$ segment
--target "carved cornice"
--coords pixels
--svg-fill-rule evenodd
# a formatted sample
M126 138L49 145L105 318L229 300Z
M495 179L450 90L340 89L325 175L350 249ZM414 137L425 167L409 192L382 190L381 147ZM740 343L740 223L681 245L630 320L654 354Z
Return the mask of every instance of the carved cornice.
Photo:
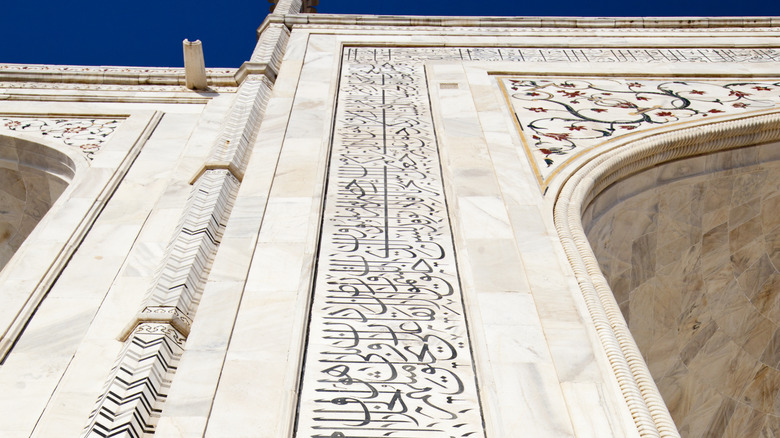
M147 86L185 86L185 79L184 68L125 67L82 66L8 64L0 64L0 82L41 82L104 85ZM209 85L215 87L235 87L237 83L234 77L238 69L207 69L207 77Z
M259 35L270 23L283 23L290 29L296 25L367 26L458 28L505 28L592 29L665 29L708 30L726 28L732 29L757 28L780 28L780 17L563 17L474 17L396 16L327 14L298 14L292 15L272 14L267 16L258 30Z

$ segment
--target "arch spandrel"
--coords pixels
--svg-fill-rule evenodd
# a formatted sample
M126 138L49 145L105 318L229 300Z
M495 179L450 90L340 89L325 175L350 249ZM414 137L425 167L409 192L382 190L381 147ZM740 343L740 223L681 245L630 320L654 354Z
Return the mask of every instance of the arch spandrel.
M692 122L713 120L727 116L741 116L772 108L780 104L780 83L774 80L736 79L729 80L629 77L619 78L591 77L536 77L502 76L497 79L512 115L525 152L542 191L546 190L556 175L565 174L567 166L590 149L607 144L616 144L641 134L656 131L660 128L681 128Z

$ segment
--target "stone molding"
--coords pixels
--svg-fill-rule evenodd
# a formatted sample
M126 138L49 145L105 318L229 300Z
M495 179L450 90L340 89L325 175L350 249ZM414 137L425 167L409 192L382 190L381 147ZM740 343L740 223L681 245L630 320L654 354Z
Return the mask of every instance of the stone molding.
M774 141L780 139L780 112L775 111L759 115L691 127L651 136L625 144L622 148L605 150L591 159L572 175L560 190L554 207L554 221L560 239L573 270L597 333L641 436L646 437L679 437L679 433L657 388L591 248L582 226L581 216L584 207L602 190L622 178L656 165L677 159Z
M280 69L283 55L290 36L290 31L281 24L275 24L268 27L258 40L256 47L250 59L250 63L264 63L268 65L268 68L272 70L275 76Z
M565 29L579 30L604 29L637 30L660 29L676 29L694 30L776 28L780 27L780 17L748 17L732 18L710 17L621 17L617 18L579 17L482 17L404 16L351 15L329 14L269 14L258 30L258 34L272 23L282 23L289 28L298 25L358 26L362 28L369 26L405 27L464 28L509 28L528 30L535 28L560 30Z
M126 67L78 66L45 65L27 64L0 64L0 81L15 82L23 82L27 81L38 82L96 84L130 85L141 86L162 86L169 85L185 86L185 79L184 68ZM210 86L236 86L234 75L237 69L207 69L207 78Z
M131 341L126 343L119 357L111 371L112 378L108 380L104 390L105 395L90 416L90 423L85 429L85 437L95 438L109 436L138 437L154 433L155 419L170 384L169 374L175 370L182 352L185 339L176 329L165 323L154 323L146 322L137 326L133 331Z

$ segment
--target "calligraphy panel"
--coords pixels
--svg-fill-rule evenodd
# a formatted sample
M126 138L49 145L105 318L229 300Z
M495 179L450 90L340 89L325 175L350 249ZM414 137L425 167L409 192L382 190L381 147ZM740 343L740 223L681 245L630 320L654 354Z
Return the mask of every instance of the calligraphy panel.
M343 67L328 185L299 416L298 437L484 437L475 378L442 183L442 179L422 66L418 63L350 62Z

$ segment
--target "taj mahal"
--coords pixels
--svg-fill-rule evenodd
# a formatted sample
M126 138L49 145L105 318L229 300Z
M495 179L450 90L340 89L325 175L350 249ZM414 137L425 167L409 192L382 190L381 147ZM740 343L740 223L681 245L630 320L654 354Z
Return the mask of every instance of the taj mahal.
M347 438L780 437L780 17L702 18L442 17L317 14L317 0L275 0L267 17L258 17L257 44L240 68L206 69L201 41L183 41L184 68L108 67L0 64L0 437L49 438Z

